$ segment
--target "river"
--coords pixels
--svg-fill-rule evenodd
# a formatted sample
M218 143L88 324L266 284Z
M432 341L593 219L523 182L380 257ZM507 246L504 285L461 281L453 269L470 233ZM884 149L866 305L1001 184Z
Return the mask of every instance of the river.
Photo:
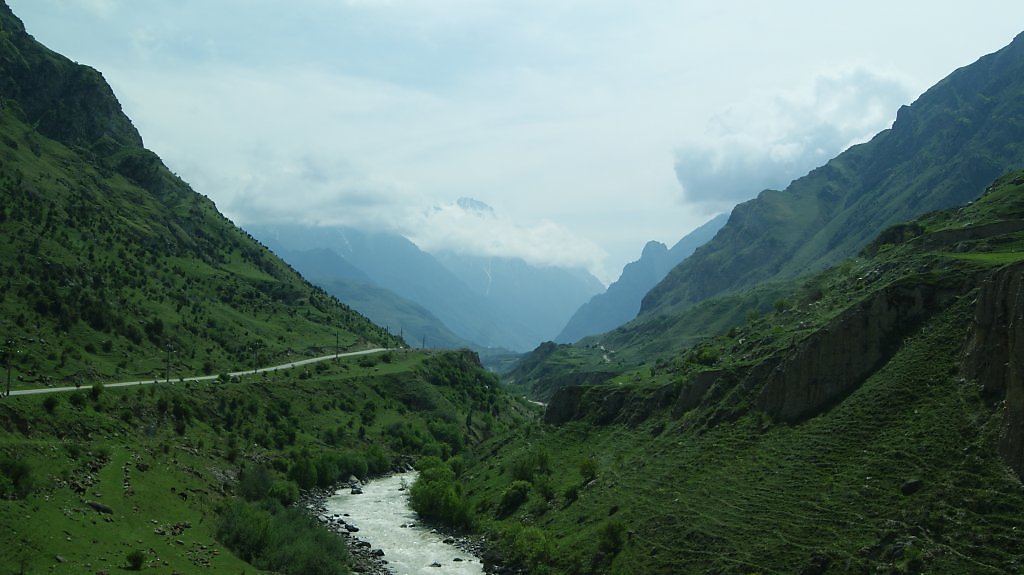
M342 489L326 500L325 509L330 514L348 514L344 521L359 528L356 536L361 540L370 543L374 549L382 549L389 568L397 575L483 575L481 560L445 542L445 537L420 526L417 515L409 508L407 487L411 486L416 476L416 472L406 472L371 481L362 487L363 494L351 495L348 488Z

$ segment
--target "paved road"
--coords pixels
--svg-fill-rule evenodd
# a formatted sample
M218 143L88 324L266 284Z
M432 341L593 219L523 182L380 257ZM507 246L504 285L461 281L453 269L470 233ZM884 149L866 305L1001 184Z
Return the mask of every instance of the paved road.
M323 361L340 358L372 354L388 351L388 348L374 348L359 351L321 356L278 365L243 371L228 373L230 377L256 374L294 368ZM12 390L11 395L27 395L51 393L74 391L81 388L73 386L68 387L53 387L17 390ZM164 378L104 384L104 387L108 388L144 385L165 382ZM172 382L183 381L207 381L216 379L219 375L204 375L173 379Z

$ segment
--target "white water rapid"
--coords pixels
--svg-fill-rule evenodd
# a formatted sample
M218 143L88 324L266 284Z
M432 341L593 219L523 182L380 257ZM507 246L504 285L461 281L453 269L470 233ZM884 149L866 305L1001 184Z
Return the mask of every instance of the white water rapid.
M411 486L416 476L416 472L407 472L371 481L362 487L363 494L352 495L347 488L338 491L324 503L328 514L348 514L344 521L359 528L355 535L361 540L370 543L374 549L382 549L389 568L397 575L483 575L483 568L479 559L449 544L444 543L445 537L419 525L418 516L409 508L407 487Z

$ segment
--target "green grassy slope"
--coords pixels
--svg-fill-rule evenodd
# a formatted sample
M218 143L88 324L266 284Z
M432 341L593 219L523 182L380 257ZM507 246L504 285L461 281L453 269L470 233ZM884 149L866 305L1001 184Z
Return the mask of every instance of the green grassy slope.
M98 71L71 62L34 41L6 5L0 4L0 82L4 87L0 111L0 251L0 342L10 363L13 388L104 381L228 372L259 361L269 363L363 346L398 346L401 342L321 290L314 287L218 212L214 204L171 173L156 155L142 147L142 141Z
M882 233L860 256L815 277L787 295L775 311L650 366L621 375L605 385L564 388L548 405L545 425L497 442L463 472L463 481L476 510L479 529L490 534L494 547L535 573L1009 573L1024 568L1024 486L999 449L1018 424L1014 409L1003 409L1010 392L993 390L964 367L969 335L991 327L977 323L980 288L1001 273L1024 266L1024 172L1004 177L972 205L933 214ZM779 402L798 403L801 409L782 409ZM814 395L845 383L834 395Z
M424 455L453 456L531 416L526 406L509 401L469 354L394 353L322 363L309 368L245 378L241 381L168 384L102 390L94 397L91 391L5 398L0 404L0 531L7 536L0 550L0 573L85 573L125 571L128 553L139 549L145 555L144 573L252 573L255 569L225 545L223 509L249 496L296 497L298 487L326 486L353 473L361 477L389 470L398 459ZM91 508L87 501L99 502L113 510L108 514ZM262 489L253 478L261 474L267 476ZM343 568L344 555L333 562Z
M1 338L10 342L14 388L56 383L105 381L166 376L168 361L173 375L218 373L252 365L255 353L265 363L333 350L340 337L342 347L399 344L383 330L313 286L220 215L211 201L192 191L144 149L124 148L114 158L140 158L166 187L167 194L157 196L108 166L109 161L95 161L37 133L11 109L0 110L0 230L5 240L0 246L4 277L0 280Z

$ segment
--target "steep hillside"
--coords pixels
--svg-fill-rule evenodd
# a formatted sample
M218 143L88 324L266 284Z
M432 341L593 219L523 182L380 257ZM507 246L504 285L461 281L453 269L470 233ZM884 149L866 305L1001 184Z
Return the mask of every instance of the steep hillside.
M652 360L772 310L797 280L855 253L886 227L932 210L961 204L977 197L993 179L1024 164L1024 38L1022 34L1005 48L955 72L922 95L912 106L902 108L892 128L876 135L870 142L853 147L781 191L766 190L756 199L737 206L720 232L675 268L645 296L638 318L609 332L545 353L546 359L528 356L511 377L521 388L542 397L572 378L567 369L611 374Z
M692 254L698 247L710 240L727 221L727 215L723 214L714 218L685 236L670 249L658 242L649 242L644 248L640 259L625 266L618 280L609 285L606 291L593 297L575 312L554 341L558 343L573 343L587 336L608 332L636 317L643 297L677 265Z
M416 457L462 455L484 439L521 425L533 416L524 404L510 400L469 353L428 354L406 351L319 363L305 370L285 370L235 381L192 382L11 397L0 400L0 529L8 542L0 551L0 572L69 574L131 571L134 559L145 573L278 573L292 575L343 575L359 565L359 556L348 553L344 539L314 524L296 503L319 489L404 468Z
M266 363L352 346L396 346L399 341L308 282L217 212L212 202L175 177L152 152L146 150L98 72L73 63L35 43L5 7L0 12L5 41L0 47L0 78L13 88L6 92L0 118L0 229L5 240L0 247L4 275L0 285L1 333L8 345L14 387L66 382L82 383L174 375L225 372L251 365L255 356Z
M467 468L462 479L496 551L534 573L1011 573L1024 566L1024 519L1016 511L1024 502L1024 415L1020 408L1019 315L1024 295L1024 171L1002 178L974 203L889 228L868 245L861 255L810 279L781 300L775 311L650 366L619 376L606 385L564 387L555 394L545 412L547 426L497 441Z
M720 233L673 271L643 299L641 317L672 313L719 294L740 290L764 281L791 278L822 269L857 252L882 229L926 212L961 204L974 198L986 185L1001 174L1024 165L1024 34L1005 48L955 72L923 94L914 104L901 109L891 129L881 132L868 143L852 147L822 167L797 180L784 191L763 191L757 198L736 207Z

